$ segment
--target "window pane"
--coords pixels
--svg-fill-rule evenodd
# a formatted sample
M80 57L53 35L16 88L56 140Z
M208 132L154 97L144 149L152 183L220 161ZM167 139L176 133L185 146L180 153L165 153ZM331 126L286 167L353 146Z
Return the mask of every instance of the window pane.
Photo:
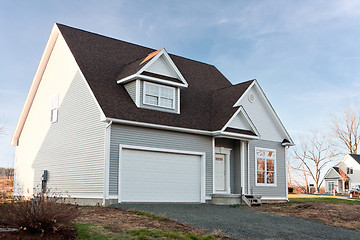
M257 183L265 183L265 177L264 179L265 172L263 171L257 171Z
M274 171L274 160L267 160L267 166L266 164L267 170L268 171Z
M265 155L265 151L261 150L257 150L257 156L264 157Z
M145 93L146 94L148 95L159 96L159 87L154 85L146 84Z
M149 104L155 105L159 105L158 101L158 97L146 95L145 98L145 102Z
M274 152L272 151L267 151L267 154L266 154L268 158L273 158L274 156Z
M173 108L173 100L171 99L161 98L161 102L160 105L164 107Z
M257 170L263 170L264 172L265 168L265 160L263 159L258 159L257 162Z
M267 175L267 183L269 184L273 184L274 182L274 172L268 172Z
M161 88L161 97L171 99L173 99L174 95L174 89L170 88Z

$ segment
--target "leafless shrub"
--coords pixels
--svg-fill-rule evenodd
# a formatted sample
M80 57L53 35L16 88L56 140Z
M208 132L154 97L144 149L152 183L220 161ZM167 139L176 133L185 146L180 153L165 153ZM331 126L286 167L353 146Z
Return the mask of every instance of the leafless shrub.
M37 191L30 200L14 200L0 204L0 224L5 226L18 228L22 231L27 231L33 233L39 233L44 234L60 232L68 228L68 223L74 220L78 215L77 206L71 205L65 203L65 198L58 194L48 190L44 193Z

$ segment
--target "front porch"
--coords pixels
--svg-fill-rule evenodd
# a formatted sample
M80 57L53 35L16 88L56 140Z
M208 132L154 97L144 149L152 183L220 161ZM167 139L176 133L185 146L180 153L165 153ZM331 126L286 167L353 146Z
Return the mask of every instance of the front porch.
M249 151L249 140L225 138L214 138L214 149L213 172L213 193L211 196L211 203L217 205L230 205L245 204L249 205L256 204L261 204L261 195L253 195L251 191L250 182L250 174Z

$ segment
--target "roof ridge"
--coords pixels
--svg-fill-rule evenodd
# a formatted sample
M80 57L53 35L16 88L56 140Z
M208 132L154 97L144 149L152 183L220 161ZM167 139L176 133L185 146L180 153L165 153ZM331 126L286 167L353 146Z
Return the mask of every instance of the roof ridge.
M253 79L251 80L247 80L247 81L235 84L233 84L230 86L225 87L214 90L212 91L215 92L221 90L223 90L227 88L230 88L236 86L241 85L246 83L255 81L257 79Z
M153 51L157 51L156 49L148 47L138 44L122 40L116 38L103 35L98 33L92 32L78 28L74 27L59 23L56 22L55 24L59 26L65 27L84 32L106 38L118 41L136 46L148 49ZM208 65L216 68L216 66L212 64L206 63L199 60L196 60L178 55L170 53L167 53L171 56L179 57L185 59L199 63L206 65Z

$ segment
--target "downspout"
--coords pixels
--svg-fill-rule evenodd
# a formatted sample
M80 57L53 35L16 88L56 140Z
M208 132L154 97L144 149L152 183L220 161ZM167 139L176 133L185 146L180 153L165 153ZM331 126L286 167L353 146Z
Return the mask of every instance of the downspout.
M103 201L102 205L105 206L109 204L105 201L108 200L109 200L109 180L110 154L110 146L111 130L111 126L113 122L114 121L111 121L106 125L105 130L105 153L104 172L104 190Z

